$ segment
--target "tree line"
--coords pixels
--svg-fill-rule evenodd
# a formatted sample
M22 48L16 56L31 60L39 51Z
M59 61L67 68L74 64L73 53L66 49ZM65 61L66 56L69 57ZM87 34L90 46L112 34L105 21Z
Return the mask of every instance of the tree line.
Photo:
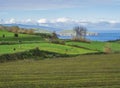
M4 30L14 33L14 37L18 37L19 35L19 33L26 34L34 34L34 29L29 29L21 28L17 26L9 26L11 27L1 25L0 28L0 30ZM1 35L4 37L5 37L5 34Z
M17 26L13 26L7 27L9 26L2 26L1 24L0 29L1 30L6 30L10 32L17 33L30 34L34 34L34 29L31 29L21 28Z

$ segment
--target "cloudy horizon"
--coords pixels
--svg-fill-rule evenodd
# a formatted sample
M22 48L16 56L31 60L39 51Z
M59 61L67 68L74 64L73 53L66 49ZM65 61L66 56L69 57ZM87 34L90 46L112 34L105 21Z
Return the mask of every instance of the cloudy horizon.
M113 27L118 28L120 24L120 11L119 13L120 5L120 1L118 0L69 0L71 1L65 0L6 0L0 0L0 24L12 24L16 23L25 24L39 24L44 25L46 26L51 24L52 25L54 24L59 26L61 24L65 24L66 26L78 24L85 25L91 24L97 26L95 25L99 26L104 24L106 28L107 27Z

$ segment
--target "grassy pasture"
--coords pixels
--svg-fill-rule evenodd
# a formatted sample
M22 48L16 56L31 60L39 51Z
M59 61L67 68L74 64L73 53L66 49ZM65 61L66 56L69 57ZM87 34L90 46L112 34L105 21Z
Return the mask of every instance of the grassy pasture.
M39 47L40 50L51 51L49 52L54 52L62 54L78 54L93 53L98 51L89 50L80 48L78 48L74 47L65 45L54 44L50 43L33 43L29 44L21 44L7 45L0 45L0 54L4 54L13 53L25 51L36 48L37 47ZM15 47L16 50L14 50Z
M120 58L119 60L120 55L118 54L112 54L110 55L83 55L75 57L68 58L64 58L48 59L36 61L34 60L24 60L12 62L2 63L0 65L0 88L119 88L120 86Z
M44 43L46 42L41 36L37 35L21 34L20 33L18 38L16 38L14 37L14 33L3 30L0 30L0 36L1 34L0 41L3 42L10 42L14 44L8 45L7 44L3 45L0 45L0 55L4 54L8 54L13 53L25 51L36 48L37 47L39 47L40 50L51 51L49 52L54 52L62 54L64 54L75 55L80 54L93 53L98 51L83 49L84 48L79 48L66 45L55 44L49 43ZM20 39L22 42L22 44L15 44L13 42L18 42ZM5 38L2 37L3 34L5 34ZM15 51L14 49L15 47Z
M33 49L37 47L39 47L39 49L47 51L54 52L62 54L84 54L88 53L103 52L103 50L106 44L106 42L96 42L94 41L90 43L74 42L66 42L66 45L55 44L49 43L45 43L46 41L42 38L40 37L42 36L35 35L23 34L19 34L19 37L17 38L14 37L14 33L5 31L6 30L0 30L0 41L2 42L6 41L7 42L11 41L9 42L18 42L20 39L22 42L22 44L18 44L6 45L0 45L0 55L5 54L20 52L30 50L28 49ZM120 51L120 46L118 42L110 42L110 47L111 47L113 51ZM5 34L5 38L2 37L3 34ZM79 47L79 49L78 47L74 47L76 46L80 46ZM16 50L14 51L13 49L15 48ZM82 48L80 48L80 47L84 47ZM88 50L89 49L91 50Z
M14 37L14 33L3 30L0 30L0 41L4 42L5 41L10 41L8 42L16 41L20 41L18 40L25 41L37 41L44 40L39 36L26 34L19 34L19 37L18 38ZM5 38L2 37L3 34L5 34Z
M107 42L100 42L94 41L90 43L76 42L66 42L67 46L68 45L74 46L75 45L79 47L83 47L93 50L97 50L103 52L105 45L106 47ZM120 51L120 43L116 42L109 42L109 46L112 50L113 51Z
M120 54L109 54L105 55L82 55L75 57L50 59L46 58L43 59L45 60L39 60L35 58L31 58L24 60L19 60L12 62L0 63L0 88L119 88L120 86ZM42 37L34 35L23 34L19 34L19 38L14 38L14 33L9 32L1 30L0 31L0 42L15 42L19 40L23 41L23 43L22 44L0 45L0 55L26 51L30 49L33 49L37 47L41 50L59 53L60 54L77 55L79 54L94 53L99 51L102 52L106 44L106 42L93 42L89 43L75 42L66 42L66 45L55 44L51 43L47 43ZM120 51L120 47L119 42L110 42L109 44L113 51ZM5 38L1 38L3 34L5 34ZM74 47L77 46L79 47ZM13 49L15 48L16 50Z

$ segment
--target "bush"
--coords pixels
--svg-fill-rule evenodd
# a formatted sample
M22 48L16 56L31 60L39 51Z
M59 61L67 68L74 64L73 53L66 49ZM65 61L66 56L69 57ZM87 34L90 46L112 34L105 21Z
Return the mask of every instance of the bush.
M91 43L91 41L86 39L78 38L80 39L76 38L73 38L72 41L80 42Z
M47 33L35 33L35 35L37 35L41 37L42 38L51 38L53 36L51 34Z
M65 45L65 41L55 39L50 41L52 42L50 43L60 44Z
M5 34L4 33L2 37L5 38Z
M35 60L38 56L40 59L46 58L50 58L59 57L68 57L69 55L64 54L60 54L53 52L46 51L42 50L39 50L39 48L34 48L36 49L32 49L28 51L15 53L11 54L8 54L0 55L0 62L2 62L0 63L9 61L20 60L30 58L35 58Z
M14 37L18 37L18 34L16 33L15 32Z

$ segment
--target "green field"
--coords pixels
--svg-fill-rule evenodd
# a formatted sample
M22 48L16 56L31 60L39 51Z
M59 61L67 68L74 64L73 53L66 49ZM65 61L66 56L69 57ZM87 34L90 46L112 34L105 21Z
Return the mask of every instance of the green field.
M120 55L118 54L113 54L109 55L84 55L75 57L67 58L48 59L42 60L24 60L11 62L3 63L0 64L0 88L120 88Z
M25 51L36 48L37 47L39 47L40 50L51 51L49 52L54 52L62 54L67 54L72 55L70 54L75 55L79 54L94 53L98 51L92 50L91 50L80 48L70 46L66 45L57 44L53 44L47 41L44 41L46 40L40 37L42 36L35 35L23 34L19 34L19 37L17 38L14 37L14 33L5 31L6 30L0 30L0 36L1 34L0 41L1 42L9 42L14 44L7 45L9 44L1 45L0 46L0 55L4 54L8 54L13 53ZM18 41L21 40L22 42L20 45ZM5 34L5 38L2 37L3 34ZM15 42L17 43L17 44L12 43ZM14 52L14 48L16 49Z
M40 50L42 50L54 52L62 54L78 54L93 53L98 51L89 50L80 48L78 48L70 46L57 44L47 43L33 43L31 44L22 44L8 45L0 45L0 54L6 54L18 52L25 51L36 48L37 47L39 47ZM16 48L16 50L15 51L12 49Z
M14 33L3 30L0 30L0 41L4 42L8 41L11 42L15 41L16 42L20 40L23 41L37 41L44 40L39 36L26 34L19 34L19 37L17 38L14 37ZM5 34L5 38L2 37L3 34Z
M14 33L5 31L6 30L0 30L0 58L2 63L0 63L0 88L120 88L120 54L115 54L115 52L120 52L120 47L119 42L102 42L92 41L89 43L78 42L72 41L65 41L65 44L59 44L51 43L48 38L43 38L43 37L39 35L19 34L19 37L17 38L14 37ZM30 52L26 53L25 52L35 48L39 48L41 55L46 56L44 55L49 53L48 52L54 56L52 57L45 58L37 57L32 57L32 56L33 54L29 53ZM95 55L95 53L99 53L104 52L104 49L107 44L112 50L114 52L110 54L103 54ZM54 54L65 55L70 57L63 58L62 57L56 58ZM16 59L16 52L18 56L18 57L22 55L24 52L26 57L24 58L19 57L21 58ZM94 54L92 55L82 55L84 54ZM5 38L2 37L3 34L5 34ZM45 51L47 52L45 53L41 53ZM22 51L22 54L18 53ZM10 58L12 54L13 58ZM30 54L31 56L26 56ZM29 57L31 57L32 58L26 58ZM18 60L22 58L21 59L23 60ZM62 41L64 40L59 40ZM23 42L18 42L21 41Z
M87 48L93 50L97 50L103 52L104 48L108 43L110 45L108 46L112 49L113 53L115 51L120 51L120 43L118 42L102 42L94 41L90 43L76 42L68 42L65 44L73 46L75 45L75 46Z
M45 39L38 35L21 34L20 33L18 38L16 38L14 37L14 33L3 30L0 30L0 36L1 34L0 41L1 42L9 42L13 44L6 44L0 45L0 55L5 54L15 53L20 52L27 51L31 49L33 49L37 47L41 50L50 51L50 52L54 52L62 54L74 55L83 54L91 53L102 52L104 51L104 48L107 43L105 42L100 42L92 41L91 43L75 42L67 42L66 40L65 45L58 44L54 44L47 41ZM111 42L110 44L109 42L110 48L111 48L113 52L120 52L120 47L119 42ZM22 42L21 44L17 41L21 40ZM2 37L3 34L5 34L5 38ZM16 50L14 51L13 49L15 48Z

